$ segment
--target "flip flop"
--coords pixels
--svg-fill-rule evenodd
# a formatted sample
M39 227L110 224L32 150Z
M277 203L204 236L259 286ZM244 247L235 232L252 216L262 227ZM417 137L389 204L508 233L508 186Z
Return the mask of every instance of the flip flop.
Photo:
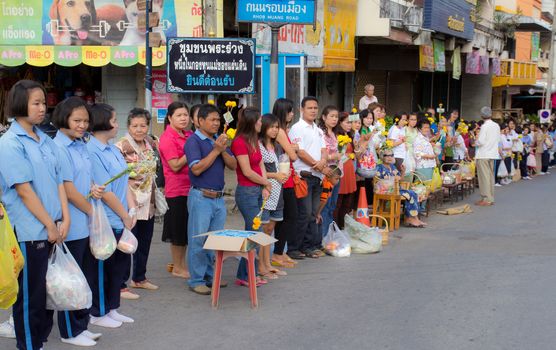
M295 266L295 264L290 262L285 262L271 261L271 265L277 267L290 268L294 268Z
M278 275L274 273L270 272L266 272L268 273L260 273L259 276L265 279L269 279L275 280L273 279L278 279Z
M287 272L277 269L272 269L268 271L270 271L270 273L271 273L278 276L286 276L288 275Z

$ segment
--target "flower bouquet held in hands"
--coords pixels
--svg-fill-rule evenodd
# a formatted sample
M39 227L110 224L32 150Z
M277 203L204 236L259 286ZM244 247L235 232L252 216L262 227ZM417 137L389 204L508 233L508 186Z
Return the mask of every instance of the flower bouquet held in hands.
M252 225L253 230L257 230L260 228L262 219L262 216L267 199L263 199L263 202L260 210L258 214L254 217Z

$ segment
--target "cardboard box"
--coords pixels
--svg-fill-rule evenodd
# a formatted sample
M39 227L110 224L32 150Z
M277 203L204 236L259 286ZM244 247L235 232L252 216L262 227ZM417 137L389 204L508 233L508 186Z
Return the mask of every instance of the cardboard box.
M255 248L257 245L262 246L267 246L277 241L276 239L264 233L260 232L237 230L218 230L195 236L196 237L202 237L207 236L203 249L239 252L246 252Z

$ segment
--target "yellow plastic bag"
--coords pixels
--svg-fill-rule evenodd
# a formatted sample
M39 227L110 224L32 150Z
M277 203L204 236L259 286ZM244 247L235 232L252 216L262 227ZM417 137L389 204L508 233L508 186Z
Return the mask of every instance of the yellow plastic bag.
M18 280L17 280L19 273L23 267L24 262L23 257L7 215L3 207L0 206L0 210L4 211L4 218L0 220L0 309L7 309L15 303L18 292Z
M434 188L434 192L435 191L439 189L442 188L442 179L440 175L440 172L438 167L436 167L433 172L431 183L431 188Z

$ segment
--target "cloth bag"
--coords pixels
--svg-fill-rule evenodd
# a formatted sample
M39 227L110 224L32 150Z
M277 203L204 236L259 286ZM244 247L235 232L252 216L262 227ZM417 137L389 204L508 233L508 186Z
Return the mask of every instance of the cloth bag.
M297 199L305 198L308 194L308 187L307 182L294 172L292 175L293 180L294 184L294 191Z
M81 269L64 243L59 244L55 244L48 261L48 267L46 277L47 303L47 309L59 311L71 311L91 308L92 302L92 293L87 281Z
M93 200L92 204L93 210L93 214L89 219L89 223L90 235L89 239L91 252L98 260L106 260L113 254L117 247L117 243L110 224L105 212L102 202L99 200Z
M168 205L165 197L161 190L157 187L156 187L154 191L155 191L155 203L156 215L159 216L164 216L167 211L169 210L169 206Z
M333 221L329 226L328 233L323 239L323 245L326 249L327 253L335 257L349 257L351 254L351 250L350 239L348 235L339 228L337 224Z
M16 301L19 288L18 281L18 276L24 264L24 259L7 214L2 205L0 205L0 210L2 210L4 214L3 219L0 219L0 309L9 309Z

